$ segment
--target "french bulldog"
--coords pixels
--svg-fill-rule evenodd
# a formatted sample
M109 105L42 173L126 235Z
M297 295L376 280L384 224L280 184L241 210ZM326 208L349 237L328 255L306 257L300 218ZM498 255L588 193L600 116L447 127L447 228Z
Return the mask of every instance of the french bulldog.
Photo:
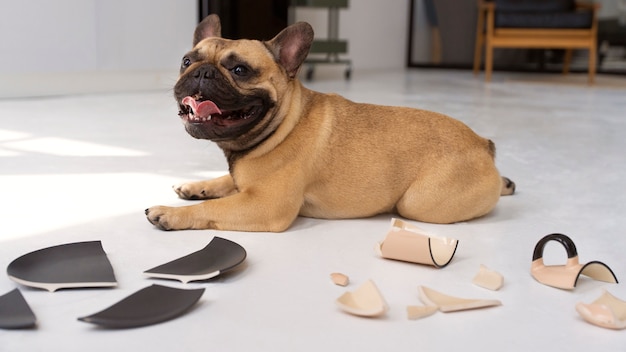
M218 15L209 15L197 27L194 33L192 50L184 55L174 93L186 131L194 138L210 140L221 148L229 164L229 174L212 180L186 183L173 187L180 198L206 201L183 207L156 206L146 209L145 214L151 223L162 230L209 229L241 231L281 232L289 228L298 216L328 219L361 218L384 213L394 213L415 221L445 224L459 222L483 216L493 209L501 196L514 194L515 184L507 178L501 177L494 163L495 147L493 142L478 135L462 122L439 113L411 108L383 106L353 102L338 95L315 92L304 87L298 79L298 71L308 54L314 35L312 27L304 21L290 25L269 41L223 39Z

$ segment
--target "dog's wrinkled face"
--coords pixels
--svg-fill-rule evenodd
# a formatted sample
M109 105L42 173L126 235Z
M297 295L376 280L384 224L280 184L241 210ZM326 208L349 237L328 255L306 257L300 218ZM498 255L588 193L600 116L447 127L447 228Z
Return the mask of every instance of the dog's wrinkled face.
M269 84L263 84L264 75L276 65L267 49L259 42L240 43L219 38L208 38L200 43L182 59L181 75L174 89L175 97L179 104L179 113L185 124L187 130L193 137L217 141L234 139L248 132L261 121L276 104L276 89ZM242 58L246 45L256 47L257 57L261 53L265 58L259 57L252 61Z
M295 30L290 26L269 42L250 40L230 40L221 38L219 19L212 14L200 23L194 35L194 48L183 57L180 70L180 76L174 88L174 94L179 106L179 113L189 134L196 138L212 140L233 150L250 148L270 134L277 123L272 121L283 94L290 80L294 79L297 70L306 56L313 35L309 25L299 27L304 29Z

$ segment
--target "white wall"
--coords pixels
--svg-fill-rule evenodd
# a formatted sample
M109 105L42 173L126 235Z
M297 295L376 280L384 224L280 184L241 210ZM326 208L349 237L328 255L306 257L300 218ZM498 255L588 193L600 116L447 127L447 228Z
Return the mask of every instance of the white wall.
M32 95L66 94L81 92L150 88L162 81L169 82L175 78L182 54L190 48L192 35L197 19L195 0L0 0L0 97ZM162 78L163 72L172 72L173 78Z
M33 96L161 88L166 89L175 80L181 55L190 48L192 35L197 19L197 0L0 0L0 97ZM340 37L349 41L348 57L352 60L355 71L371 69L399 69L405 66L407 38L409 0L351 0L349 9L340 11ZM327 12L323 10L297 10L297 19L311 22L320 38L327 36Z
M196 0L27 0L0 0L0 73L60 71L151 69L162 69L176 67L182 53L189 48L196 17Z
M34 71L49 71L82 70L94 68L96 64L95 19L95 1L67 0L45 1L47 0L20 1L0 0L0 58L0 73L14 73Z
M192 36L197 21L196 0L91 0L96 2L96 45L97 69L122 69L129 70L170 69L177 69L183 54L191 48Z

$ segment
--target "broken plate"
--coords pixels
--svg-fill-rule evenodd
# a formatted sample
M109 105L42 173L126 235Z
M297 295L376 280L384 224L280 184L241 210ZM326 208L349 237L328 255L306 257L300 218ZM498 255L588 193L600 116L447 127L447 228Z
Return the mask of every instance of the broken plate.
M46 248L29 253L14 260L7 266L7 274L12 280L26 286L45 289L51 292L64 288L111 287L117 286L113 270L100 241L91 241L66 244Z
M485 266L481 264L479 271L474 278L472 282L476 285L487 289L496 291L500 289L503 285L504 280L503 276L499 273L495 271L491 270Z
M148 270L143 273L146 275L153 278L169 279L176 280L186 283L192 281L207 280L217 276L226 271L232 269L244 261L247 255L245 249L236 243L220 237L214 237L208 245L200 250L175 260Z
M436 237L428 234L424 231L401 220L393 217L391 223L391 228L383 242L379 243L376 249L379 255L384 258L429 265L442 268L448 265L455 253L458 244L458 240L441 237Z
M418 288L420 300L427 306L437 306L441 312L450 312L482 308L502 305L499 300L477 299L468 299L451 296L444 294L424 286L419 286Z
M180 289L153 284L138 291L106 309L92 315L79 318L77 319L81 321L98 325L109 328L130 328L150 325L173 319L181 315L190 309L200 298L205 290L204 288L196 289Z
M576 310L587 322L601 327L618 330L626 328L626 302L619 299L610 294L608 291L604 290L603 294L593 302L589 304L587 304L580 302L576 304Z
M604 263L597 261L593 261L583 265L579 263L577 251L575 244L568 236L561 234L551 234L542 238L536 245L533 254L533 260L531 264L531 275L540 283L550 286L563 289L575 289L579 276L584 275L597 280L612 283L618 283L617 279L611 269ZM543 253L545 246L550 241L558 241L566 250L568 258L565 265L557 265L545 266L543 260Z
M19 290L16 288L0 297L0 328L7 329L22 329L35 327L36 323L36 317L28 304Z
M383 315L388 309L388 307L380 292L373 281L369 280L352 292L346 292L336 300L337 305L343 310L348 313L359 316L372 317Z

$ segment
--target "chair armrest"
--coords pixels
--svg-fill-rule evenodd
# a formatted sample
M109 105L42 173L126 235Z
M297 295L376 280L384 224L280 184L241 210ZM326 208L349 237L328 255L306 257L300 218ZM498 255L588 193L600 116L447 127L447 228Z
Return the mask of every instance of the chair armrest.
M488 11L493 11L495 8L495 4L493 1L483 0L478 0L478 6L479 10Z
M596 12L600 9L601 5L602 4L597 3L581 2L576 1L576 9L580 9L591 10L595 12Z

